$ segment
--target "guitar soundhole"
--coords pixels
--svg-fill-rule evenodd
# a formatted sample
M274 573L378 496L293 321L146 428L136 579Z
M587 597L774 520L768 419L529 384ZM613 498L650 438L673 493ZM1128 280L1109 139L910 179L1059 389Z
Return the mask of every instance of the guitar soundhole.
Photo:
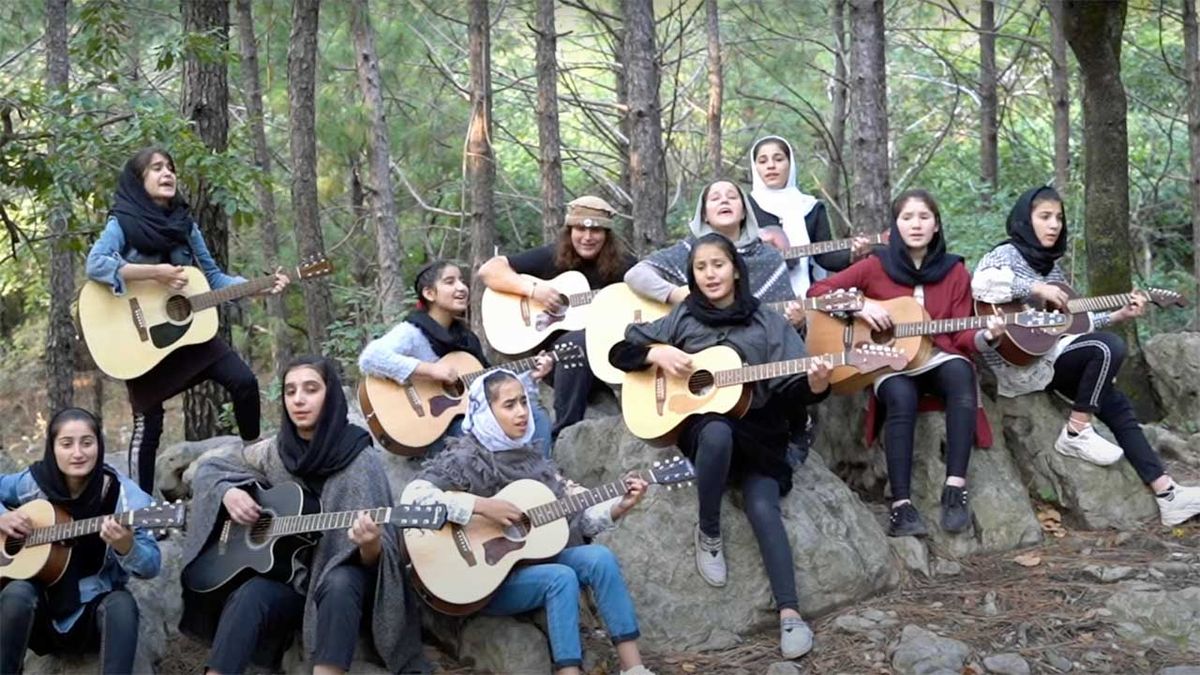
M701 396L707 393L714 385L714 378L711 372L707 371L697 371L690 376L688 382L688 388L690 393L697 396Z
M189 299L181 295L174 295L167 300L166 307L167 316L173 321L180 322L185 321L192 313L192 307Z
M521 520L514 524L504 528L503 533L506 539L513 541L523 541L528 535L531 529L531 525L528 516L523 516Z
M894 341L894 332L891 328L884 330L872 330L871 335L872 341L876 344L888 345Z
M446 396L458 399L458 398L462 398L465 393L465 388L462 380L458 379L453 383L443 383L443 390Z
M264 512L256 523L248 528L248 539L251 544L255 546L260 546L266 543L271 539L270 532L274 514L269 512Z
M24 547L24 538L7 538L4 543L4 552L6 556L13 557L20 553Z

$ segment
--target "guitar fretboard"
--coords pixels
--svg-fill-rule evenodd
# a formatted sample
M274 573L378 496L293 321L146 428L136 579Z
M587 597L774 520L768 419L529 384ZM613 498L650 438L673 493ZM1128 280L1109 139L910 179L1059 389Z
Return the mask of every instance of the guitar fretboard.
M193 311L198 311L219 305L223 302L234 300L261 292L272 287L275 281L274 275L268 275L217 290L213 290L188 297Z
M893 333L898 338L920 336L961 331L965 330L986 328L991 316L974 316L898 324L894 326ZM1014 315L1010 314L998 315L1008 323L1013 321Z
M601 289L566 295L569 306L575 307L590 304Z
M548 503L525 510L533 527L544 525L559 519L564 518L595 505L624 495L627 491L623 480L608 483L578 494L570 495ZM651 473L640 471L634 474L649 482L655 482Z
M52 543L80 537L98 532L104 520L109 516L103 515L95 517L57 524L32 530L24 541L26 546L34 546ZM130 511L111 515L118 522L132 528L135 511Z
M853 243L853 238L843 238L830 240L803 245L793 246L783 250L782 255L784 259L795 259L828 253L836 251L852 249ZM883 234L879 234L868 237L870 243L874 245L885 243Z
M497 366L482 369L461 375L461 379L468 388L475 380L492 372L500 368L511 371L515 373L522 373L534 369L536 365L535 361L536 355L521 359L504 363Z
M1067 311L1072 314L1084 312L1101 311L1123 307L1132 301L1132 293L1122 293L1068 300Z
M382 524L390 521L395 507L381 507L379 508L289 516L275 516L270 522L265 535L270 537L300 534L302 533L349 528L357 518L360 512L364 512L377 524ZM420 517L414 516L415 521Z
M833 367L847 364L846 354L844 353L826 354L781 361L714 372L713 376L714 384L721 387L741 384L791 375L807 372L810 365L819 362L824 362Z
M772 310L780 312L784 312L788 304L794 302L798 304L802 310L809 311L820 309L822 298L818 297L812 298L794 298L796 299L764 303L764 306Z

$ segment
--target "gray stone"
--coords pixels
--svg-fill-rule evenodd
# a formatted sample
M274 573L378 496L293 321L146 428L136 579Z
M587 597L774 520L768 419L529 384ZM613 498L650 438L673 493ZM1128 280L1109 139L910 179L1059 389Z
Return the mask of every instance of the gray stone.
M1143 352L1151 372L1151 383L1162 402L1167 421L1173 426L1196 432L1195 424L1200 418L1200 332L1177 332L1157 335L1143 344Z
M1070 672L1073 668L1073 664L1071 660L1054 652L1047 652L1046 657L1047 662L1054 668L1061 672Z
M6 474L15 473L21 470L21 466L2 448L0 448L0 474Z
M643 644L650 652L725 648L737 644L741 636L778 625L758 546L740 505L740 492L731 489L723 502L722 518L730 582L721 590L705 586L695 570L692 539L696 516L695 488L670 492L655 486L637 509L623 519L615 530L603 534L596 540L609 546L619 558L632 595L637 599ZM818 456L795 472L794 488L781 504L792 550L802 613L809 617L876 595L898 584L898 569L889 555L884 533L868 509L840 480L830 473ZM586 420L562 432L554 453L565 474L585 485L598 485L632 469L647 467L653 460L678 454L676 450L656 450L629 435L619 417Z
M888 537L888 544L894 555L907 570L920 573L927 578L932 577L929 558L928 549L922 540L916 537Z
M232 451L239 450L243 444L242 438L229 435L216 437L200 441L187 441L175 444L159 451L155 463L155 486L167 500L185 499L191 496L190 481L184 482L183 474L194 461L206 453L213 450Z
M1180 666L1172 666L1161 669L1155 675L1200 675L1200 665L1182 665Z
M771 663L766 671L766 675L800 675L804 672L800 665L791 661L779 661Z
M933 571L936 576L956 576L962 574L962 566L958 562L935 557L933 567Z
M1112 613L1118 634L1143 646L1150 647L1163 647L1200 653L1200 587L1195 586L1176 590L1148 589L1145 584L1125 583L1104 604Z
M1131 567L1127 566L1116 566L1084 565L1083 571L1102 583L1114 583L1124 579L1134 574L1135 570Z
M1193 466L1200 466L1200 433L1193 434L1189 437L1185 437L1172 430L1157 424L1142 425L1143 431L1152 447L1168 462L1179 462Z
M943 637L918 626L909 624L903 628L899 642L892 654L892 665L898 675L945 675L961 673L970 650L967 644L960 641Z
M1031 493L1043 500L1056 504L1066 520L1083 529L1137 529L1148 519L1157 516L1158 512L1153 496L1144 486L1128 462L1122 461L1107 467L1100 467L1080 459L1064 457L1052 448L1068 414L1066 405L1051 400L1048 394L1036 393L1009 399L1001 398L997 405L1001 411L1003 436ZM1109 433L1097 423L1097 428L1104 434Z
M995 673L1002 675L1029 675L1031 671L1029 664L1019 654L1013 653L1002 653L989 656L984 658L983 663L988 672Z
M358 644L348 672L358 675L389 675L389 670L384 666L368 640L360 633ZM298 631L296 641L281 659L282 672L288 675L310 675L313 671L313 664L305 659L305 651L300 642Z
M533 623L506 617L475 616L465 623L459 640L457 656L465 665L472 666L476 671L502 673L551 673L552 663L546 635Z

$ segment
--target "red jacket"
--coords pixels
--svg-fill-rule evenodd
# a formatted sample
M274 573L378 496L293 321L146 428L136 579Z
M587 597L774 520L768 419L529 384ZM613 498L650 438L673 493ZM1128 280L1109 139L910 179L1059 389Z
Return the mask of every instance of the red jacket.
M809 297L819 296L838 289L858 288L869 299L888 300L904 296L913 297L913 288L893 281L886 273L878 257L872 255L842 271L811 285L807 293ZM974 316L970 276L964 264L960 263L938 282L924 286L924 307L933 320ZM976 329L952 333L938 334L930 336L937 347L946 352L961 355L969 359L978 351L975 342ZM882 421L878 415L878 402L873 392L868 403L865 437L867 447L873 444ZM978 447L990 448L993 440L990 425L983 410L981 399L977 414L975 441ZM940 400L926 395L919 403L918 411L944 409Z

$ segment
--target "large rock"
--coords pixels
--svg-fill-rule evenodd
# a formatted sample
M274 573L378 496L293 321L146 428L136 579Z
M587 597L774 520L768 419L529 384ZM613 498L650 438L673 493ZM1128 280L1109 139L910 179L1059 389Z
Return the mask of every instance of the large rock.
M892 654L892 665L898 675L956 675L963 672L963 667L970 650L967 644L960 641L943 637L918 626L909 624L903 628L900 639Z
M1107 609L1112 612L1118 633L1124 637L1147 647L1174 649L1200 653L1200 587L1196 586L1175 590L1164 590L1157 587L1139 582L1130 582L1113 594L1106 602Z
M1143 431L1151 445L1168 464L1168 470L1172 462L1179 462L1196 467L1200 467L1200 433L1195 433L1186 438L1172 430L1157 424L1142 426Z
M553 668L546 634L534 623L509 617L477 616L466 622L458 640L456 656L466 665L473 667L473 672L496 673L549 673Z
M1195 427L1200 417L1200 332L1180 332L1157 335L1144 344L1143 351L1151 372L1151 383L1162 402L1167 421L1173 426L1193 433L1200 430Z
M244 443L239 436L227 435L199 441L187 441L175 444L159 451L155 464L155 486L165 498L171 500L191 497L190 481L183 481L183 474L194 461L209 451L217 450L228 452L240 449Z
M1125 460L1103 468L1080 459L1065 457L1054 450L1053 445L1064 424L1068 414L1067 408L1046 394L1036 393L1014 398L1001 398L997 404L1002 416L1003 437L1031 494L1041 499L1058 505L1068 520L1085 529L1134 529L1140 527L1144 521L1157 515L1157 507L1151 493L1142 483L1129 463ZM1111 435L1097 422L1097 428L1111 439Z
M719 590L704 585L695 569L692 540L696 516L696 495L690 490L669 492L660 487L652 489L638 509L629 514L616 529L597 538L617 553L638 608L643 642L649 651L725 648L736 643L745 635L778 622L755 538L740 507L737 490L726 494L722 515L730 584ZM796 473L794 490L783 501L783 515L792 546L802 614L813 616L882 592L897 584L898 572L879 524L861 501L814 456ZM562 433L554 454L567 475L588 486L616 479L626 471L647 467L654 460L677 454L676 449L656 450L629 435L618 417L584 421Z

